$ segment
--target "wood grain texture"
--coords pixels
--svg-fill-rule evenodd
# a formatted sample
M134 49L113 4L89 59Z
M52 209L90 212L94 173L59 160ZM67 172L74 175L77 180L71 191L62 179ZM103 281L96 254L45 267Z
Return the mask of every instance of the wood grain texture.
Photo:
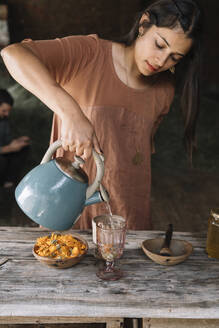
M143 319L143 326L142 328L189 328L218 328L219 326L219 320L210 319L204 320L206 319L199 320L201 319L154 319L147 318Z
M38 228L10 227L0 227L0 257L10 258L7 262L0 267L0 323L16 322L22 317L29 319L38 317L40 319L48 317L54 320L62 317L71 320L75 317L86 318L122 318L127 317L143 318L168 318L219 319L219 261L208 258L205 252L206 234L198 233L174 233L172 238L188 240L193 246L194 250L190 257L184 262L175 266L165 267L153 262L145 255L140 247L142 241L150 238L163 237L164 233L157 231L131 231L127 233L125 250L120 262L125 274L124 278L118 281L112 282L103 281L97 278L96 273L99 264L93 256L94 248L90 231L78 232L88 241L89 251L85 258L78 264L72 268L60 270L43 265L34 258L31 251L37 237L47 234L46 230Z
M30 325L31 327L37 327L35 326L43 324L43 327L53 328L72 328L71 324L101 324L102 323L107 325L107 327L120 328L122 325L124 320L121 318L98 317L97 318L93 317L61 317L63 316L55 317L56 316L50 317L26 317L21 316L17 317L0 317L0 328L17 328L17 325L25 325L26 328ZM92 328L93 325L89 325L86 327ZM94 327L97 327L97 325L94 325ZM84 326L79 326L85 328Z

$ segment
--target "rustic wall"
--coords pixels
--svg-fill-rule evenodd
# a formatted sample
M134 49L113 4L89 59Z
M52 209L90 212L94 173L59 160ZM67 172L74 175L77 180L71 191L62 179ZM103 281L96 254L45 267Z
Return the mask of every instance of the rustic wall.
M218 16L219 8L219 0L198 0L202 5L205 18L205 24L204 47L204 61L203 78L206 82L205 85L208 89L208 87L213 88L215 92L219 93L219 90L215 88L215 84L219 85L219 60L218 62L219 54L218 34L219 32Z
M81 0L77 1L73 0L16 0L7 0L9 8L9 20L12 42L19 41L26 37L30 37L34 39L51 38L59 36L65 36L69 34L78 34L97 33L106 36L114 36L126 29L126 25L130 25L134 13L141 8L142 0L112 0L108 1L102 0Z

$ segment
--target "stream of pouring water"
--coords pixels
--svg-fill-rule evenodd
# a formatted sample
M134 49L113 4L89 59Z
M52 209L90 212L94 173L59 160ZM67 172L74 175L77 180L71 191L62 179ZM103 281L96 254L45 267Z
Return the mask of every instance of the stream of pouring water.
M113 221L113 216L110 204L108 203L110 202L105 202L106 208L109 214L109 219L110 225L112 229L115 229L116 227Z
M106 204L106 207L109 213L110 217L110 220L112 218L112 214L111 207L109 203L109 202L104 203Z

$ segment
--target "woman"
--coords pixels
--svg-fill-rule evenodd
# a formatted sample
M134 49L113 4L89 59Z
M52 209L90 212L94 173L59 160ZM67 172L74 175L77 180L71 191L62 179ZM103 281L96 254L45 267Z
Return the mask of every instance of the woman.
M20 44L11 45L2 50L2 56L11 75L23 86L35 95L55 113L53 123L51 141L61 138L63 149L57 150L57 156L63 156L72 159L75 153L85 159L90 158L93 146L98 152L104 151L105 159L105 174L103 182L110 195L112 212L128 219L128 229L151 229L150 208L150 189L151 179L150 156L153 151L153 136L163 116L167 114L174 95L174 84L171 74L178 65L183 65L184 79L182 95L182 111L185 123L185 138L187 149L190 155L194 146L195 124L198 112L198 71L200 51L201 23L201 15L197 4L191 0L155 0L141 13L129 34L117 42L100 39L97 35L83 36L72 36L60 39L45 41L25 41ZM91 218L106 211L103 205L93 205L86 208L76 226L84 229L91 228ZM90 177L94 175L93 161L89 160L85 165Z

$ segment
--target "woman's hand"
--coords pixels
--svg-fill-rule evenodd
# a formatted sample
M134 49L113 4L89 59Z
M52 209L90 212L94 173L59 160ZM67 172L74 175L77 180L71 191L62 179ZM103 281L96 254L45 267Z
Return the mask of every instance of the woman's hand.
M8 147L8 151L5 152L18 152L23 148L30 144L29 137L28 139L21 137L16 139L13 139L11 142L7 147Z
M62 121L61 134L62 146L66 152L67 151L74 152L78 156L82 157L85 160L89 158L92 154L93 147L98 153L102 153L101 152L100 146L95 133L94 128L91 123L82 112L73 117L68 115L63 115L61 119Z

